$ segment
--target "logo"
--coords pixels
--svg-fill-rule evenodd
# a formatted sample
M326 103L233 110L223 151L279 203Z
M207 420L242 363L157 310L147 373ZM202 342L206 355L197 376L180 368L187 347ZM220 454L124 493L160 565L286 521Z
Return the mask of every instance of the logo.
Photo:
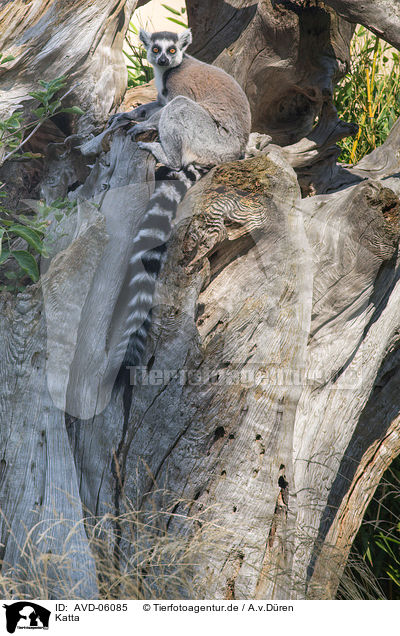
M51 612L47 609L35 603L24 601L20 601L8 605L4 604L3 606L6 611L6 626L8 633L13 634L16 629L48 629L49 620Z

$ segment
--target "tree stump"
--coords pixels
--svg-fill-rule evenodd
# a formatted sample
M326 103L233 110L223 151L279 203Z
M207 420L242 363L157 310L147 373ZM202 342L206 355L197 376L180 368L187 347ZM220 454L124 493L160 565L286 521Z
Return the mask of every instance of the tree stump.
M113 396L108 371L126 310L123 283L130 246L152 188L154 161L121 130L103 138L101 154L84 159L78 143L96 133L122 95L121 41L134 2L98 2L75 2L52 13L52 32L38 3L8 2L0 8L0 24L10 25L2 41L18 58L1 72L0 94L10 89L7 107L12 109L33 85L33 76L69 74L73 95L88 111L82 121L64 120L57 146L50 146L36 185L48 199L69 194L78 201L78 214L64 223L65 236L55 242L51 261L43 264L41 281L15 298L2 293L0 375L3 460L1 488L3 572L26 597L127 597L130 580L139 580L135 594L142 598L177 597L244 599L333 598L361 517L386 467L400 451L399 356L399 177L393 148L397 148L398 123L382 148L351 170L337 166L336 140L355 131L353 124L340 122L332 104L332 84L345 69L352 27L321 2L187 2L194 37L193 53L228 70L244 87L252 105L254 131L245 160L217 166L190 191L180 207L155 297L152 328L142 366L132 372L133 400L128 414L122 390ZM72 59L71 46L95 14L99 18ZM157 548L172 556L166 572L157 561ZM115 590L107 587L112 569L124 575ZM48 575L45 589L35 577L46 564ZM20 553L28 531L31 553ZM21 180L26 167L12 167Z

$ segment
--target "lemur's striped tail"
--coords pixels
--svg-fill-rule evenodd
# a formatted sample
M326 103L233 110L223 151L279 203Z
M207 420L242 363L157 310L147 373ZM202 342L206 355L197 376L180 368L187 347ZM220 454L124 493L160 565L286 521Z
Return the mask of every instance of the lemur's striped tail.
M155 175L156 183L154 192L149 201L144 217L133 242L132 251L125 282L128 289L129 307L129 314L127 318L123 336L116 352L120 360L124 354L123 362L116 381L117 385L129 383L129 367L134 367L140 365L151 323L151 311L156 281L163 263L167 242L171 234L172 222L175 216L177 208L187 191L209 170L192 165L177 171L164 167L159 168Z

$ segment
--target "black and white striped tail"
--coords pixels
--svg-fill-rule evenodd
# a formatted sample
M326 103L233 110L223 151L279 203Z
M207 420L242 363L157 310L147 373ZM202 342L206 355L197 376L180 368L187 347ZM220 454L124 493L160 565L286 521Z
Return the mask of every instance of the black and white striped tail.
M123 337L116 351L116 355L120 360L124 354L122 365L116 381L117 385L129 382L129 367L134 367L140 365L151 323L151 312L156 280L160 272L166 250L166 244L170 236L172 224L178 206L187 192L208 170L191 165L178 171L165 167L158 168L155 175L156 183L154 192L149 201L145 215L133 242L132 253L128 268L125 285L129 287L128 295L129 301L129 314L127 319Z

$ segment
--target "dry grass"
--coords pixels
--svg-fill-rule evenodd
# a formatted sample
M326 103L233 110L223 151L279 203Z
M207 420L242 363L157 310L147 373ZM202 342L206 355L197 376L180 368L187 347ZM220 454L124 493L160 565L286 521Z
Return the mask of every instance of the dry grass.
M93 578L101 599L120 599L201 598L203 586L201 565L211 546L214 550L226 545L227 537L231 538L232 532L209 520L212 515L210 509L205 509L199 514L191 514L190 510L195 502L176 499L163 510L150 509L139 512L125 501L125 512L117 516L108 513L100 517L88 515L77 523L64 519L51 519L38 523L28 531L23 545L18 546L18 565L12 567L3 562L0 578L0 596L5 599L22 599L80 598L81 584ZM65 537L62 550L57 553L42 549L47 538L59 534L60 524L63 528ZM71 538L81 533L84 528L88 543L82 545L82 556L71 550ZM170 493L158 492L155 496L165 498ZM94 568L90 568L90 552L94 557ZM82 571L77 571L77 563L82 565Z

